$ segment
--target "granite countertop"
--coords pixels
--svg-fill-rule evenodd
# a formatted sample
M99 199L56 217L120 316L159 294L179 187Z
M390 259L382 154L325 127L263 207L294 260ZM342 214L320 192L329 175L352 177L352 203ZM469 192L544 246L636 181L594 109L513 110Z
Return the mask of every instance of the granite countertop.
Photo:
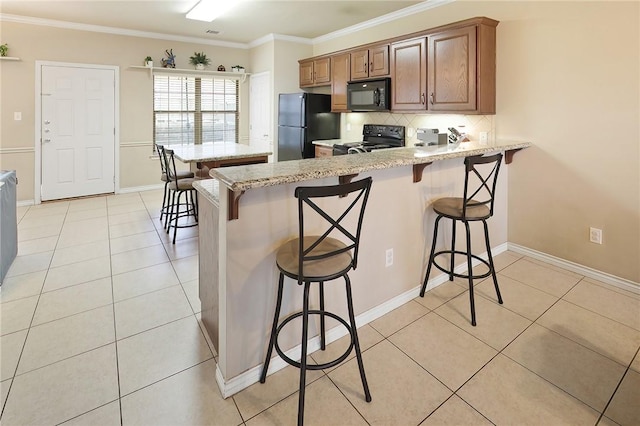
M513 142L500 141L489 144L480 144L476 142L465 142L453 145L428 147L407 147L378 150L368 153L325 157L272 163L268 163L211 169L209 175L233 191L244 191L249 189L330 177L357 174L367 171L385 169L394 167L429 163L436 161L497 152L522 149L531 146L531 142Z
M203 179L194 181L193 185L196 190L202 195L208 199L212 204L219 206L219 181L216 179Z
M273 153L267 150L255 148L250 146L231 142L208 142L210 143L183 145L166 145L166 148L173 150L176 157L183 162L194 162L217 161L231 159L236 159L259 156L267 156Z

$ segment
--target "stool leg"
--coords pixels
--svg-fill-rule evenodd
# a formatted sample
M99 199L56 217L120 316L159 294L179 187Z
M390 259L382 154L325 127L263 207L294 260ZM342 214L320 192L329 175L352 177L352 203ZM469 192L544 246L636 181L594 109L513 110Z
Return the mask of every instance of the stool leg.
M469 222L465 221L464 222L466 230L467 254L467 266L468 268L467 272L469 284L470 310L471 308L471 322L472 326L476 326L474 295L472 264L471 249L471 242Z
M310 282L304 282L303 312L302 319L303 317L302 332L302 343L300 365L299 405L298 412L298 425L302 426L304 421L304 405L306 381L306 373L308 337L309 294Z
M176 207L175 198L175 191L171 191L170 193L171 197L171 204L169 207L169 213L165 228L167 234L169 234L169 232L173 218L174 214L174 211Z
M168 182L165 182L164 189L163 200L160 217L160 222L162 223L163 214L165 217L165 221L167 217L167 211L166 213L168 198Z
M485 239L488 257L490 267L495 289L499 303L503 305L503 302L499 288L498 284L495 270L490 246L489 237L488 226L485 220L483 220L484 229L485 235Z
M178 191L177 202L177 210L175 219L175 223L173 237L173 244L175 244L177 233L178 226L179 222L180 213L179 209L181 197L183 193L183 191ZM185 196L185 204L187 203L186 198ZM187 205L187 209L188 211L188 207Z
M452 219L452 232L451 253L450 264L449 277L449 281L453 281L454 279L454 274L453 276L455 264L454 260L455 252L456 227L456 220Z
M363 362L359 344L352 300L352 294L350 280L347 274L344 275L346 285L347 301L350 321L352 338L353 341L362 382L365 394L365 398L366 402L370 402L372 400L365 374Z
M194 209L195 219L197 223L198 221L198 195L196 191L194 190L193 189L192 196L192 200L194 205Z
M321 350L325 350L326 348L325 330L324 299L324 282L320 281L319 284L319 289L320 309L321 313L320 314L320 330L321 346Z
M270 361L275 339L278 322L282 301L283 285L284 279L284 275L280 272L279 281L277 299L272 328L268 347L265 361L262 372L260 378L260 383L265 383L268 368Z
M432 245L424 281L420 293L420 297L424 297L432 265L434 261L434 256L436 245L437 236L438 230L438 225L440 220L443 216L438 216L435 222L434 227L434 232Z

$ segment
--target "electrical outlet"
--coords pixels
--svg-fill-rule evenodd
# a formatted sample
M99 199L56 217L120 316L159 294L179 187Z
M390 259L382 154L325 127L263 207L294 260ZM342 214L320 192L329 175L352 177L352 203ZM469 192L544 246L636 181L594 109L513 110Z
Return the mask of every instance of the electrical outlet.
M603 233L601 229L590 227L590 242L598 244L602 244L603 237Z
M487 144L488 142L488 132L480 132L479 137L480 135L480 143L483 144Z
M351 125L350 123L346 123L346 131L351 131Z
M410 127L408 127L407 130L407 136L409 137L413 137L414 135L414 128Z
M385 255L385 267L389 267L393 265L394 255L392 247L391 249L387 249Z
M22 116L21 112L14 112L14 120L16 121L20 121L22 120Z

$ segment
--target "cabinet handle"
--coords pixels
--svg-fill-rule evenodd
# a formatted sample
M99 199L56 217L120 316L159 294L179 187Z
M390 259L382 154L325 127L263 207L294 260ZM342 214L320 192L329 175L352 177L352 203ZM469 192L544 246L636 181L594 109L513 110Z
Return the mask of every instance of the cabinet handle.
M425 95L423 92L421 95L421 103L424 104L425 104Z
M369 70L372 70L373 68L373 63L372 61L369 65Z
M433 106L434 102L434 96L433 91L430 95L430 102Z

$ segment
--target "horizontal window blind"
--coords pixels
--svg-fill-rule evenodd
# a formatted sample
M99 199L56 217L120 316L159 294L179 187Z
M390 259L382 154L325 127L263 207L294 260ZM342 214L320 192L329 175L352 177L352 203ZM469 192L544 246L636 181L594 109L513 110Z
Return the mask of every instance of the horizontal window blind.
M177 76L157 74L154 77L154 143L159 144L188 144L208 142L238 142L238 122L239 118L238 109L238 80L231 80L205 77Z

